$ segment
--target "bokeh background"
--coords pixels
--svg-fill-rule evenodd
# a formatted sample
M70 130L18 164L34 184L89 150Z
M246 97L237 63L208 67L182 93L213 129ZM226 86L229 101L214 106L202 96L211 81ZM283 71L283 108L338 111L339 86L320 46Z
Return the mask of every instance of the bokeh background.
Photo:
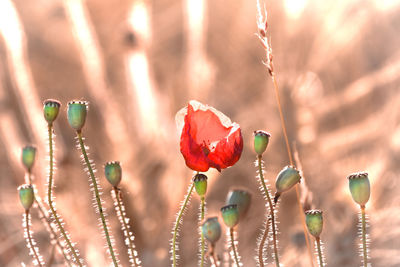
M255 266L256 243L264 218L264 201L258 189L252 144L252 131L263 128L272 134L271 143L264 157L267 177L272 185L277 174L288 162L272 84L263 63L264 52L256 35L256 1L240 0L167 0L147 1L63 0L47 1L1 0L0 8L0 266L20 266L21 262L31 266L31 258L25 245L21 223L23 210L17 196L17 187L24 182L24 170L20 161L21 146L34 143L38 148L38 160L34 168L35 183L43 199L46 188L46 127L42 114L42 102L49 97L62 101L62 111L55 124L57 165L55 194L57 207L69 231L89 266L107 266L109 262L94 210L87 176L83 170L73 131L66 121L66 103L73 99L90 101L90 109L84 133L102 185L111 227L123 265L127 267L127 258L109 192L111 188L105 181L102 166L106 161L117 160L122 162L124 171L122 185L130 223L136 237L135 243L144 266L169 266L171 230L178 208L192 176L179 151L179 135L175 126L174 114L192 98L213 106L241 125L245 146L241 160L233 167L219 173L209 171L208 215L218 215L230 188L245 188L253 193L251 209L238 228L239 250L245 266ZM312 198L312 206L324 210L325 223L322 238L324 243L327 266L360 266L358 248L358 210L348 192L347 174L362 170L369 171L373 194L366 210L370 216L371 260L374 266L400 266L399 164L400 158L400 1L380 0L287 0L267 2L269 32L290 142L296 145L309 192L301 194ZM284 266L310 266L294 190L282 196L279 213L280 253ZM180 266L197 266L197 227L199 199L195 195L185 215L180 240ZM53 266L64 264L58 252L53 256L48 234L33 210L34 236L46 261L52 258ZM224 245L222 239L217 246L217 253L223 255Z

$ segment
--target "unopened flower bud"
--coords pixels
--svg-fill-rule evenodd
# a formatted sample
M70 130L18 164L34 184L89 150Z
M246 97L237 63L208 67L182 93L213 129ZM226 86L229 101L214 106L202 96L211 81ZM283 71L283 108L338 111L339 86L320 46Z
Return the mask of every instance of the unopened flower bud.
M111 162L107 162L104 167L105 175L105 176L109 183L115 187L117 187L119 184L121 180L122 176L122 169L119 162L117 161L113 161Z
M309 233L315 237L316 238L318 238L320 235L322 231L323 227L323 222L322 211L320 210L309 210L305 212L306 218L306 223Z
M251 195L248 191L237 189L236 190L232 190L228 193L227 197L226 202L227 205L232 204L237 204L240 217L241 218L243 218L247 212L250 206L251 202Z
M202 197L206 194L207 188L207 176L203 174L198 174L200 173L196 174L194 178L193 179L195 187L195 189L198 195Z
M235 204L230 204L232 205L228 205L221 208L221 211L224 222L227 227L232 228L238 224L239 220L239 215L238 206Z
M33 166L35 161L36 151L36 147L30 145L28 146L23 147L22 152L22 162L26 168L28 172L30 172Z
M260 130L254 132L254 149L257 154L257 155L261 156L265 151L268 145L270 137L270 134L264 131Z
M22 185L18 188L20 201L22 205L25 209L27 211L30 209L33 203L34 199L34 191L32 185L27 184L23 184L25 185Z
M88 103L85 101L70 101L68 104L68 108L67 113L68 121L71 127L78 131L80 131L83 127L85 123L87 112L87 107Z
M204 236L210 243L214 244L220 239L221 233L221 227L217 217L210 217L212 218L208 218L202 225L202 232Z
M59 111L61 105L59 101L51 99L49 99L44 101L44 108L43 106L44 117L48 123L48 124L52 124L55 119L57 118Z
M277 192L280 193L287 191L291 188L296 184L300 182L301 177L299 171L293 167L291 166L286 166L278 175L276 179L276 184L275 182Z
M368 201L370 197L370 183L368 177L368 173L364 172L360 172L358 173L354 173L348 176L350 190L353 200L361 206L365 206L365 205Z

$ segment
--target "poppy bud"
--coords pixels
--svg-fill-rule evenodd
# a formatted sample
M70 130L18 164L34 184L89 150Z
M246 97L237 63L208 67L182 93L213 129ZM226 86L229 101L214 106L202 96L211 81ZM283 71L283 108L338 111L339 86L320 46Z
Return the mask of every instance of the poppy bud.
M217 217L210 217L212 218L208 218L202 225L202 232L204 236L210 243L214 244L220 239L221 233L221 227Z
M242 219L247 212L250 206L251 200L251 194L244 190L235 189L237 190L232 190L228 193L227 197L226 202L227 205L232 204L237 204L240 217Z
M349 182L349 186L352 197L355 202L362 206L366 206L365 205L368 201L370 197L370 185L368 177L368 173L364 172L360 172L358 173L354 173L348 176Z
M207 189L207 176L203 174L198 174L200 173L196 174L194 178L193 179L195 187L195 189L199 196L203 197L206 193Z
M320 210L309 210L305 212L306 218L306 223L309 233L315 237L316 238L318 238L320 235L322 231L323 226L323 222L322 211Z
M67 113L68 121L71 127L78 131L80 131L84 125L85 123L87 111L87 107L88 103L85 101L70 101L68 104L68 108Z
M105 175L105 176L109 183L115 187L117 187L119 184L121 180L122 176L122 169L119 162L117 161L113 161L111 162L107 162L104 167Z
M281 193L286 191L293 187L296 184L300 182L301 177L299 171L292 166L286 166L278 175L276 179L276 184L275 182L277 193Z
M228 205L221 208L221 211L224 222L227 227L232 228L238 224L239 220L239 213L238 206L235 204L230 204L232 205Z
M59 111L61 105L59 101L51 99L49 99L44 101L44 108L43 106L44 117L48 123L48 124L52 124L55 119L57 118Z
M22 150L22 162L28 171L29 173L35 161L36 151L36 147L32 146L24 146Z
M264 131L260 130L254 132L254 149L257 154L257 155L261 156L265 151L268 145L270 137L270 134Z
M27 184L23 184L25 185L22 185L18 188L20 201L22 205L25 209L27 211L30 209L33 203L34 199L34 191L32 185Z

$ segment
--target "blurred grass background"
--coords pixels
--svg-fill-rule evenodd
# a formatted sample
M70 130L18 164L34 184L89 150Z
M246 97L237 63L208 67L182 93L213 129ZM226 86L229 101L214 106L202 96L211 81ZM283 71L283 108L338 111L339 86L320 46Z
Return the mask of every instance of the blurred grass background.
M239 227L239 251L245 266L255 266L256 242L264 217L264 201L259 193L253 163L252 132L260 128L269 131L273 137L265 157L267 177L272 184L277 174L288 162L271 81L262 63L264 52L256 36L256 2L244 0L170 0L142 1L67 0L43 1L1 0L0 8L0 266L19 266L22 261L30 266L31 259L25 246L21 224L23 210L19 203L16 189L24 180L24 171L20 159L21 147L26 144L37 144L39 160L34 167L35 182L43 199L46 188L46 127L42 114L42 100L54 98L63 102L62 111L55 124L57 165L55 194L58 211L66 222L66 226L89 266L106 266L108 262L96 215L91 207L92 197L72 132L65 115L67 101L74 99L84 99L90 101L90 109L83 133L90 148L91 156L97 165L112 228L122 263L128 265L122 235L112 207L109 185L105 182L102 166L106 161L117 160L122 162L124 171L122 185L127 210L136 239L136 246L144 266L170 266L169 243L173 221L192 174L185 165L179 150L179 139L174 120L175 113L192 98L213 106L241 125L245 146L241 160L233 167L220 173L209 172L208 215L218 215L229 189L239 187L253 191L253 203L247 217ZM371 220L371 261L374 266L400 266L399 166L400 154L400 34L400 1L359 0L349 1L286 0L266 2L275 66L291 143L295 141L302 164L306 183L313 195L313 206L324 211L325 224L322 239L324 243L327 266L359 266L357 223L357 209L348 192L347 174L361 170L369 171L372 187L372 197L366 208ZM295 193L291 191L282 197L279 214L281 260L287 266L310 266L299 219ZM199 199L194 196L185 217L180 240L180 266L197 266L197 215ZM38 221L37 212L33 212L33 231L46 261L52 250L46 230ZM221 255L224 246L221 240L216 250ZM53 265L62 262L60 255L56 254Z

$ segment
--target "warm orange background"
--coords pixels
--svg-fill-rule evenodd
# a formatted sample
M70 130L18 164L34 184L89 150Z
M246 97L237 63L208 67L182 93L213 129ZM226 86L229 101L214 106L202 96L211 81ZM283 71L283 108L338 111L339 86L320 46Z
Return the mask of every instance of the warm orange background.
M32 261L24 242L21 221L23 209L19 203L16 189L24 180L24 171L19 159L22 145L37 144L39 160L33 169L39 193L43 199L46 189L46 127L42 114L42 100L54 97L62 102L62 111L55 124L57 165L55 194L58 208L74 241L90 266L106 266L108 262L96 215L91 207L92 198L72 130L66 121L66 103L74 98L90 101L88 119L83 132L93 159L97 165L112 229L123 265L127 266L127 257L109 193L110 188L103 176L102 164L111 160L121 160L124 170L122 188L138 251L144 266L170 266L169 245L174 218L192 175L185 165L179 150L179 139L174 120L175 113L192 98L213 106L241 125L245 144L241 160L233 167L220 173L209 172L208 215L218 215L229 188L240 187L253 192L253 204L247 217L238 228L240 254L245 266L255 266L256 242L264 217L264 203L255 178L254 155L252 148L252 131L263 128L272 134L271 143L265 156L267 177L272 185L276 175L288 162L272 84L263 64L264 52L256 36L256 1L242 0L167 0L147 1L63 0L47 1L1 0L0 8L0 266L19 266L22 261L29 265ZM291 143L296 142L303 168L305 180L312 194L314 207L324 210L325 225L322 236L328 266L359 266L361 261L358 255L357 208L348 192L347 174L364 169L369 172L372 186L372 196L366 210L370 216L371 254L373 266L400 266L399 206L400 106L400 2L387 0L351 1L286 0L266 2L276 71ZM284 266L310 266L304 244L294 190L282 197L279 211L280 253ZM181 266L197 266L197 223L199 199L195 195L185 216L180 241ZM33 211L33 229L44 259L48 261L52 250L46 230L38 221L37 212ZM224 246L222 239L216 250L221 255ZM53 264L63 263L57 252Z

